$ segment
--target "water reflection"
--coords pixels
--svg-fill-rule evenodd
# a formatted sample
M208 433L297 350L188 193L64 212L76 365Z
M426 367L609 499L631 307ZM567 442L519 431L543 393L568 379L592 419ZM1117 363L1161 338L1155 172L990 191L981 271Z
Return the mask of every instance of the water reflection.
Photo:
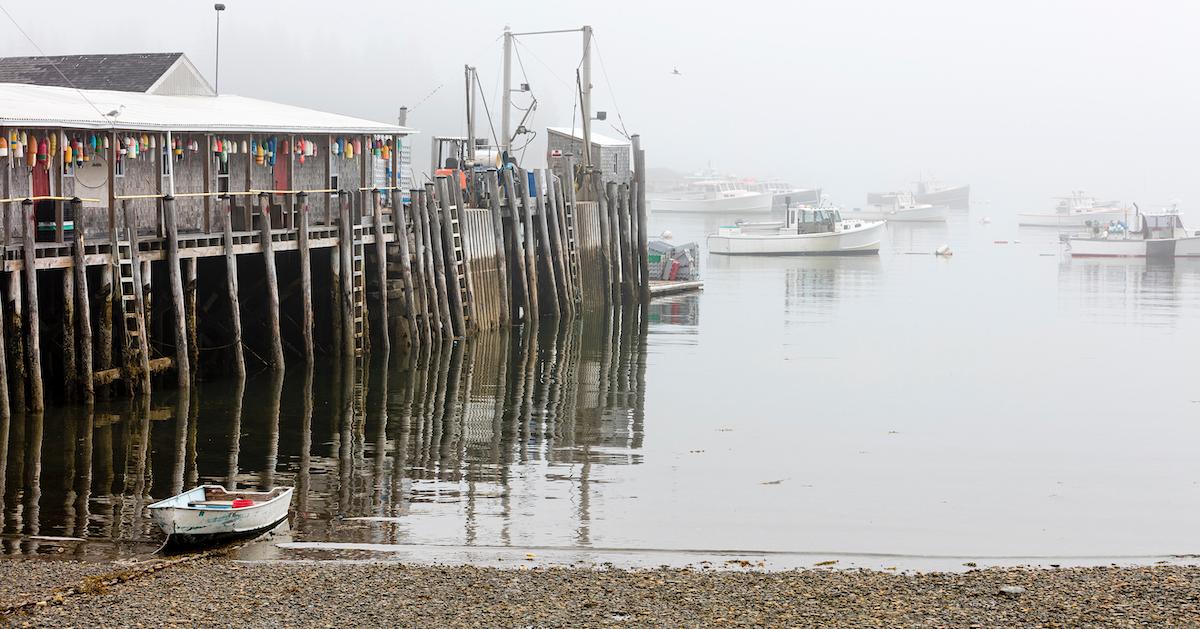
M1111 323L1130 323L1160 326L1174 326L1189 306L1198 305L1196 288L1200 288L1200 260L1186 259L1155 261L1139 259L1079 258L1064 257L1059 266L1059 289L1068 306L1079 308L1083 315L1093 321Z
M112 402L0 419L0 495L3 517L0 533L6 553L148 552L160 539L144 508L151 502L203 481L247 488L295 485L293 537L302 540L502 544L560 529L576 543L590 544L591 507L605 467L641 463L647 318L633 310L613 318L500 332L438 348L418 360L400 356L385 357L365 366L349 364L227 381L203 383L191 391L122 402Z

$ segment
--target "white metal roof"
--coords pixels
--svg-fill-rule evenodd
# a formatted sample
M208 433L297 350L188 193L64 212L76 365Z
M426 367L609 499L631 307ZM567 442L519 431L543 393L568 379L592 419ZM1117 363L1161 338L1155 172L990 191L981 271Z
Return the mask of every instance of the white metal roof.
M172 96L6 83L0 83L0 126L58 127L84 129L122 129L158 131L292 133L329 133L398 135L416 133L410 128L233 95L207 96ZM106 114L115 111L120 112L113 117Z
M626 147L630 146L630 142L626 140L613 138L591 132L591 140L593 144L601 146L622 147ZM579 140L583 140L583 132L582 128L548 127L547 130Z

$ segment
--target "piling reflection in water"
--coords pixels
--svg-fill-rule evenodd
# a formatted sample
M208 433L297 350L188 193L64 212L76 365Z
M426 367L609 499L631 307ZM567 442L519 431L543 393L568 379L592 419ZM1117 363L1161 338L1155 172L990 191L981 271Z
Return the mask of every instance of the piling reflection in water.
M640 464L643 435L646 331L651 319L695 320L695 305L682 301L662 312L630 310L612 317L496 332L438 347L415 359L399 353L362 365L346 364L212 383L158 397L108 402L0 419L0 497L3 513L1 535L6 553L137 553L152 550L161 538L147 514L146 505L201 482L255 489L288 484L296 487L292 536L300 540L502 544L552 531L574 543L588 544L597 483L605 483L604 467Z

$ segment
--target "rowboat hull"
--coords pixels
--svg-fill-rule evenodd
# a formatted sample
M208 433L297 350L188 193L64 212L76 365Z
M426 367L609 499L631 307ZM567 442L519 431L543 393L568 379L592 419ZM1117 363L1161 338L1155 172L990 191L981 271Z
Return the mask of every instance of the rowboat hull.
M840 231L814 234L762 233L743 233L739 228L726 228L708 237L708 248L710 253L722 255L851 255L862 254L869 255L878 253L884 230L884 222L863 224Z
M241 492L226 492L222 486L202 486L179 495L150 505L149 510L154 521L168 536L168 543L174 545L194 545L256 536L275 527L288 517L293 488L285 488L263 493ZM250 506L239 508L203 506L193 506L206 500L206 491L241 496L262 496L267 498Z

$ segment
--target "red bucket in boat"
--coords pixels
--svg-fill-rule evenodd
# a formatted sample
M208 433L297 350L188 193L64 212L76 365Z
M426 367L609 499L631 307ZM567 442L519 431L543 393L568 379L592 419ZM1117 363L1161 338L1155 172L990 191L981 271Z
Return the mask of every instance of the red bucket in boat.
M241 508L249 507L253 505L254 501L247 499L236 499L232 501L232 508L236 509Z

